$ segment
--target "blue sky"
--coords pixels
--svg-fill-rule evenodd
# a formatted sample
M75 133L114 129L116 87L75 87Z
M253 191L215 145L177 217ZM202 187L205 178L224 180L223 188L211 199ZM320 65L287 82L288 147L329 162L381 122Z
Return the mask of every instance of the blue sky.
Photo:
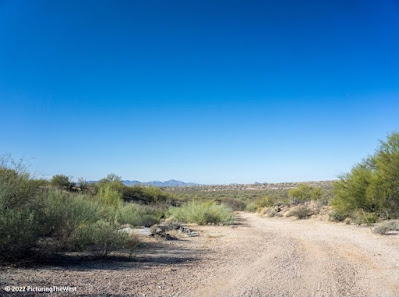
M205 183L236 183L319 180L332 179L375 150L379 139L384 139L387 133L399 129L399 3L395 1L340 0L328 1L86 1L36 1L0 0L0 152L28 159L33 172L47 176L59 173L96 180L113 171L125 178L145 181L175 179Z

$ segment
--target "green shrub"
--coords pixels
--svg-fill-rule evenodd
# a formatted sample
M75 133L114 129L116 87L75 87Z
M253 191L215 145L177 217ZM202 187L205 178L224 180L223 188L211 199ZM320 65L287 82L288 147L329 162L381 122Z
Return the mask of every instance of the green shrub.
M71 193L59 191L49 191L40 198L41 206L37 220L39 228L38 229L41 236L54 238L58 247L54 250L81 250L90 251L99 256L105 256L109 251L120 248L127 248L132 249L135 245L133 239L125 234L115 234L111 230L116 231L119 225L114 222L117 220L119 210L122 208L121 203L117 206L106 203L102 200L87 195ZM115 241L109 244L108 238ZM100 231L101 227L105 230ZM123 239L124 236L128 238Z
M156 187L145 187L136 185L134 186L124 186L122 189L122 195L124 200L129 202L131 201L136 202L147 203L145 204L152 203L164 203L172 199L171 195L162 191Z
M42 236L51 236L57 239L61 247L66 243L73 232L77 227L83 224L91 224L101 219L105 219L109 221L114 221L115 217L115 211L113 207L106 205L94 197L81 194L77 194L59 191L54 191L44 192L39 200L41 205L38 220Z
M29 209L0 209L0 258L7 259L7 260L27 257L35 246L39 236L35 219L35 213Z
M99 191L104 191L104 189L108 188L119 193L121 198L126 202L136 202L148 204L153 203L163 203L172 200L172 195L162 191L157 187L149 187L137 185L133 186L127 186L122 183L121 177L114 174L110 174L105 178L101 179L96 186Z
M115 184L119 183L122 184L122 180L121 176L119 176L113 173L109 174L104 178L99 181L99 185L101 186L103 185L115 183Z
M259 208L270 207L274 205L276 198L270 195L267 195L262 198L256 201L257 208Z
M289 191L289 195L294 201L298 201L303 202L311 200L317 200L321 198L322 196L322 192L321 188L315 188L309 185L305 184L300 184L296 188Z
M358 225L360 225L365 224L369 226L377 221L378 218L376 214L374 213L366 212L362 210L357 210L352 213L352 218L354 223Z
M71 190L75 185L75 183L71 181L69 177L64 175L59 174L53 176L50 182L51 185L60 189Z
M141 205L133 203L128 203L123 206L118 210L117 217L118 222L122 224L129 224L133 226L144 226L148 227L153 225L159 223L165 212L159 207L154 207L145 205Z
M346 218L351 216L351 212L346 211L342 210L334 209L329 212L329 216L332 221L342 221L346 219Z
M0 208L18 208L25 207L30 205L34 202L40 191L40 184L33 180L31 180L29 174L24 172L19 172L15 170L7 168L0 167Z
M122 201L122 194L116 189L111 186L113 185L105 185L101 187L100 187L98 192L97 195L101 200L104 204L115 207L118 207Z
M18 259L27 256L36 245L39 235L37 220L37 207L36 200L40 192L39 184L30 179L29 175L23 171L17 171L22 169L17 165L14 169L7 168L8 164L5 160L0 161L0 258L5 259Z
M256 212L257 210L257 205L254 203L248 203L245 209L247 212Z
M88 224L83 224L74 230L69 242L73 250L88 251L93 252L97 256L105 257L111 252L117 249L126 248L127 246L131 246L131 241L137 240L129 234L122 232L118 232L119 225L102 220L99 220L94 223Z
M196 223L200 225L211 223L217 224L218 223L229 224L233 222L234 215L231 209L224 205L223 204L219 205L212 203L190 202L178 208L173 207L169 210L169 214L176 220L181 222L190 223Z

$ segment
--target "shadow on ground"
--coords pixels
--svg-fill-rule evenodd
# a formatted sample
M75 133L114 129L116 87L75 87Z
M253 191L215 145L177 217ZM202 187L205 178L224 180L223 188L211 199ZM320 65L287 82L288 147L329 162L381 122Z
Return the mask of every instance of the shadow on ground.
M250 227L250 226L245 218L241 217L240 214L236 215L234 220L234 224L230 225L234 228L235 227Z
M12 265L14 267L39 269L40 268L58 268L79 271L99 269L104 270L116 270L142 268L150 268L153 266L168 265L172 264L177 265L182 265L197 261L206 250L187 249L183 247L159 242L145 244L139 248L130 257L128 252L118 252L103 258L94 257L90 255L82 253L60 253L50 257L43 257Z

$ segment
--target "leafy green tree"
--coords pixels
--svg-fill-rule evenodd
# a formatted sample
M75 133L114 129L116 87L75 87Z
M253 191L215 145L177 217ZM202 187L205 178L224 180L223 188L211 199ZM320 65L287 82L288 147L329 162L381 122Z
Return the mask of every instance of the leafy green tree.
M367 190L368 199L373 201L378 207L381 216L388 217L399 217L399 133L391 133L388 137L386 141L381 141L379 148L372 159L373 175L372 181Z
M72 190L72 189L75 185L75 183L71 181L69 177L64 175L58 174L59 175L54 175L49 183L53 186L61 189Z
M122 181L121 177L113 173L112 173L110 174L109 174L104 178L99 181L99 185L101 185L111 183L122 183Z
M331 204L335 212L343 219L358 209L362 209L366 211L375 211L375 205L368 200L367 190L371 183L373 178L373 170L368 166L366 161L355 166L350 173L340 176L338 182L334 183L334 197Z
M379 148L375 154L353 168L351 172L340 177L339 181L334 184L334 197L331 204L335 213L340 218L361 211L361 213L366 212L375 213L384 218L391 218L399 216L399 133L391 133L388 137L386 141L381 141Z

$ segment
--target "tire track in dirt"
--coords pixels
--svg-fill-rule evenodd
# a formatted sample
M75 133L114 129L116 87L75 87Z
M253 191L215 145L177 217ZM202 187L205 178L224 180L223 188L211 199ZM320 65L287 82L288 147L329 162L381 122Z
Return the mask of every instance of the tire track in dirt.
M391 262L398 260L398 250L383 245L384 238L370 234L368 230L358 230L337 224L314 221L295 221L283 219L265 219L252 214L240 214L250 227L241 234L235 242L235 246L225 243L224 255L230 255L232 260L214 270L211 278L207 280L201 288L191 291L190 296L399 296L398 283L398 269L388 271L383 267ZM388 253L388 263L383 263L381 257L374 261L376 250L381 252ZM245 251L244 262L237 258L236 245ZM255 260L247 260L252 256ZM236 255L235 259L232 254Z

